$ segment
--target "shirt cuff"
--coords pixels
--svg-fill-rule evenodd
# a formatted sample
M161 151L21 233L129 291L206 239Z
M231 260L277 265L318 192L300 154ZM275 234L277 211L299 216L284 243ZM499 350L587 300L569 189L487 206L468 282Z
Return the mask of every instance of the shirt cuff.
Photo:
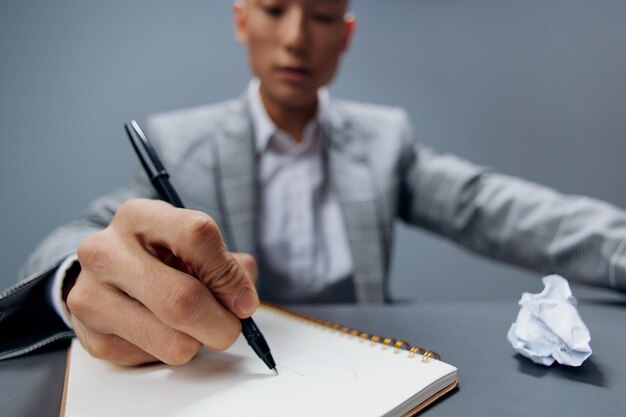
M55 272L54 275L48 285L48 294L49 300L55 311L69 329L73 329L70 319L71 315L62 297L62 293L63 283L67 275L67 273L74 263L78 261L78 258L76 254L72 254L65 259L59 266Z

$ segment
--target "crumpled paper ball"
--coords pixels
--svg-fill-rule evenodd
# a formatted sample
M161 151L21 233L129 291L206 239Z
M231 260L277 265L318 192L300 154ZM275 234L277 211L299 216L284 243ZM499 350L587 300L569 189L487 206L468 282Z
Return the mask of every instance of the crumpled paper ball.
M508 331L507 338L517 352L536 363L551 366L556 360L560 365L579 366L593 353L590 346L591 337L588 329L582 320L576 308L577 302L571 291L566 279L558 275L550 275L543 278L544 290L538 294L523 293L519 303L521 307L516 320Z

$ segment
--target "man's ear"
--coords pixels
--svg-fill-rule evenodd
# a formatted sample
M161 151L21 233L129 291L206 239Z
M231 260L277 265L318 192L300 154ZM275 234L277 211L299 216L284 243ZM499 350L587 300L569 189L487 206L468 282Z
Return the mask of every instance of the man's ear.
M234 26L236 39L243 44L247 44L247 6L244 1L235 1L233 4L233 8Z
M343 48L343 52L346 52L350 45L351 40L356 29L356 19L354 15L348 12L344 17L344 25L343 44L344 42Z

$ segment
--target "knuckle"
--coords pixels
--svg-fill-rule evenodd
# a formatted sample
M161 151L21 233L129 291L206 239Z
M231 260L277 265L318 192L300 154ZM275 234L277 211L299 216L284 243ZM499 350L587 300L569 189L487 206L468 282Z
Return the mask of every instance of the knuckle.
M66 300L66 304L71 314L79 318L84 316L92 310L93 305L93 301L96 295L92 289L87 285L82 284L77 281L76 285L71 289Z
M140 199L132 199L127 201L126 201L119 206L115 213L114 220L120 221L133 221L136 215L142 211L141 207L144 203L144 201Z
M188 232L193 242L200 242L204 241L208 238L212 238L220 235L219 228L214 219L206 213L197 212L189 219Z
M177 284L171 287L164 300L163 305L164 313L169 319L175 323L184 324L193 320L194 315L197 311L197 307L199 303L199 295L194 286L184 282L178 282Z
M83 268L105 268L113 263L114 259L114 248L106 237L105 232L103 231L84 239L77 249L77 256L80 263Z
M109 360L113 360L116 356L116 351L117 351L111 342L110 338L104 337L97 337L95 338L91 338L87 344L86 348L90 354L92 356L98 359Z
M170 339L167 349L162 359L166 363L172 365L182 365L188 363L197 353L202 345L198 341L187 335L183 334L180 334Z

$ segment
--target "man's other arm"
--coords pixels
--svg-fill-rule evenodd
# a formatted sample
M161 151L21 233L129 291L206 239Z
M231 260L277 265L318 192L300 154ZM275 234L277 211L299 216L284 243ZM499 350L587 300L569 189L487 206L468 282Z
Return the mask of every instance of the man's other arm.
M497 173L490 169L478 166L452 155L440 154L419 145L412 136L409 122L405 119L404 150L400 167L401 182L398 205L398 211L402 219L448 237L466 248L492 258L542 273L556 273L576 282L626 291L626 211L608 203L588 197L562 194L550 188L517 178Z

